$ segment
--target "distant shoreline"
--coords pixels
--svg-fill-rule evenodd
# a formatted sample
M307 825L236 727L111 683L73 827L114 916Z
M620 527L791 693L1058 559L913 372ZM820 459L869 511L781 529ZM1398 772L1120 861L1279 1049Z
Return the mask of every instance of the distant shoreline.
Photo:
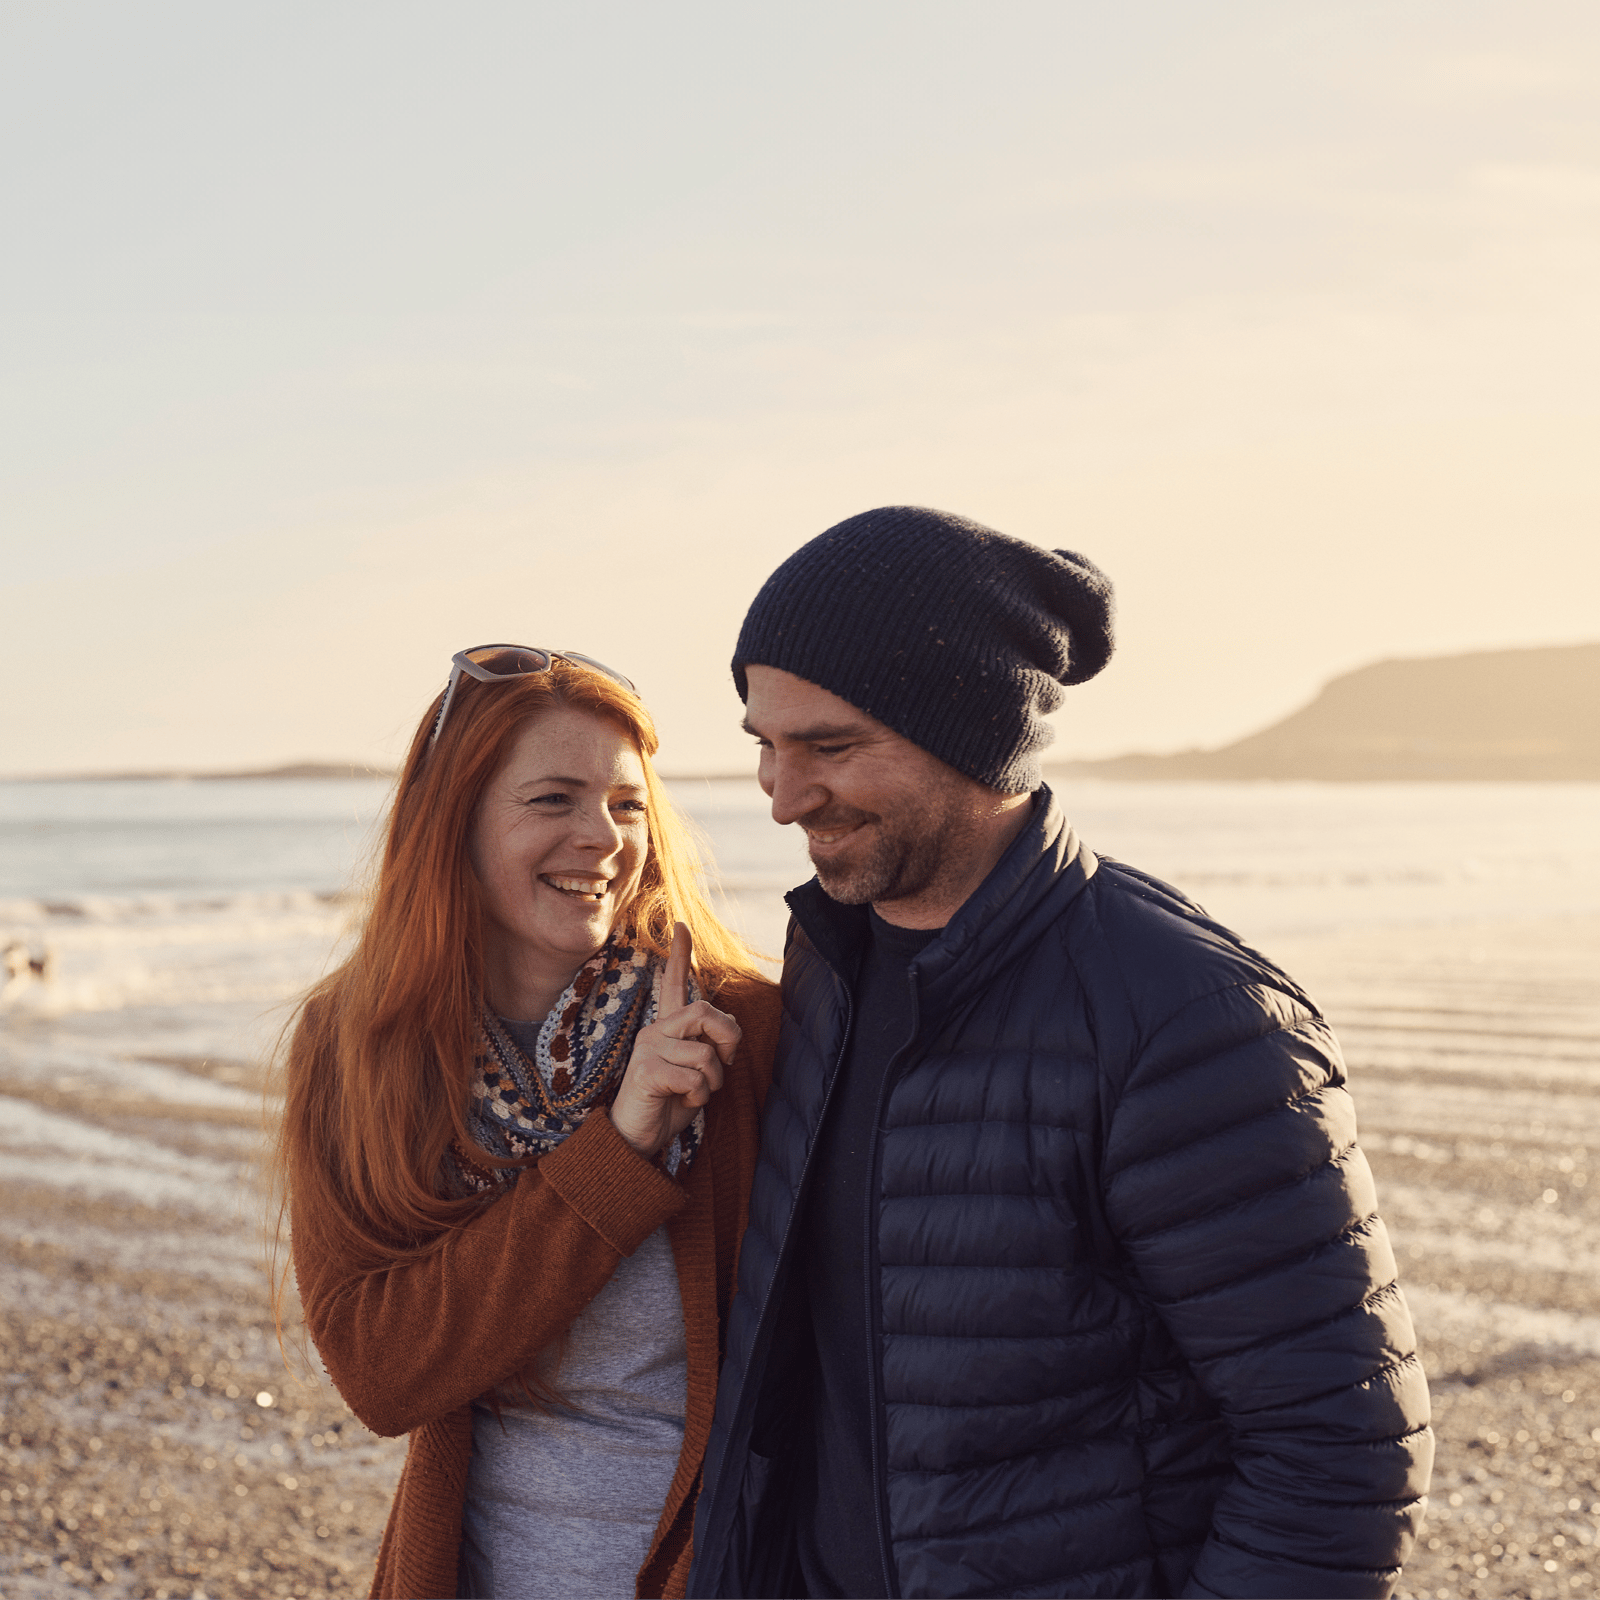
M378 769L356 763L327 763L305 762L272 768L213 771L166 769L8 775L0 778L3 783L41 783L138 781L149 782L253 780L392 779L397 773L392 769Z
M356 763L328 763L306 762L271 768L203 771L180 769L159 769L94 772L0 775L0 784L136 782L285 781L372 779L390 781L398 775L398 769L379 769ZM755 781L754 771L710 773L660 773L662 780L673 783Z
M1190 751L1170 755L1133 755L1048 762L1043 765L1043 779L1054 785L1073 780L1145 783L1177 782L1266 784L1317 783L1345 786L1369 783L1600 783L1600 772L1549 774L1519 772L1515 770L1454 772L1375 772L1347 775L1289 771L1272 773L1195 770L1186 766ZM131 782L168 783L247 781L393 780L396 771L334 764L308 764L278 769L197 772L180 770L38 774L0 776L0 785ZM661 780L670 784L755 782L755 773L662 773ZM1207 752L1193 752L1203 760Z

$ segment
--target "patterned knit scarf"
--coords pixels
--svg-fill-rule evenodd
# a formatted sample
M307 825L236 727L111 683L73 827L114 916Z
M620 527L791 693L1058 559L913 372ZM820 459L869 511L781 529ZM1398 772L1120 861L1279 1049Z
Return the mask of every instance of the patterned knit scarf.
M493 1013L483 1010L475 1048L466 1128L478 1148L504 1158L543 1157L577 1129L591 1112L610 1107L625 1073L638 1032L657 1018L665 958L614 937L581 968L541 1026L533 1059L524 1052ZM512 1187L519 1170L484 1167L453 1141L445 1158L447 1189L458 1196ZM704 1137L705 1115L703 1107L667 1147L661 1161L670 1175L685 1176ZM692 976L687 990L690 1002L700 997Z

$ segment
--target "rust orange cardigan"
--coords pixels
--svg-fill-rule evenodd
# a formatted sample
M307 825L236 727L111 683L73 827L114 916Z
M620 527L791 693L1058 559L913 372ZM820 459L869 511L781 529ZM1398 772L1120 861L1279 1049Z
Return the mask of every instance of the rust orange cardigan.
M637 1582L638 1596L682 1596L689 1570L696 1486L714 1407L723 1332L759 1142L758 1117L770 1078L779 1014L777 989L761 980L732 980L712 999L736 1018L744 1031L739 1050L707 1112L706 1143L682 1186L626 1145L607 1116L597 1115L432 1253L402 1267L367 1274L338 1259L310 1259L297 1249L294 1264L308 1328L336 1386L359 1420L379 1435L410 1434L408 1453L381 1545L371 1595L401 1599L455 1595L461 1523L471 1448L471 1400L534 1366L535 1360L607 1282L619 1261L665 1224L677 1267L687 1341L687 1412L682 1450L655 1536Z

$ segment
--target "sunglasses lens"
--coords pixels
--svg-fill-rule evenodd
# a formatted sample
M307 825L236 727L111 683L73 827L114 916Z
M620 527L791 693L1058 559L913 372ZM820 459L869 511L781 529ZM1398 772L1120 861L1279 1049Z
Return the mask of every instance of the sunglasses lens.
M633 692L637 693L636 687L631 680L615 669L593 658L571 651L564 651L560 653L564 659L575 661L598 671L624 686Z
M497 677L514 677L548 670L551 664L550 654L541 650L519 647L491 646L466 652L467 659L490 675Z

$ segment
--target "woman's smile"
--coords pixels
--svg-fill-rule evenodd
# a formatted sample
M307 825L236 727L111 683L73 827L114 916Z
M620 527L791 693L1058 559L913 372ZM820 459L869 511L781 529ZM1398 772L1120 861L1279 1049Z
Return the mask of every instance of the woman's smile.
M603 900L609 887L610 879L572 876L557 876L553 874L540 874L540 881L568 895L598 903Z

